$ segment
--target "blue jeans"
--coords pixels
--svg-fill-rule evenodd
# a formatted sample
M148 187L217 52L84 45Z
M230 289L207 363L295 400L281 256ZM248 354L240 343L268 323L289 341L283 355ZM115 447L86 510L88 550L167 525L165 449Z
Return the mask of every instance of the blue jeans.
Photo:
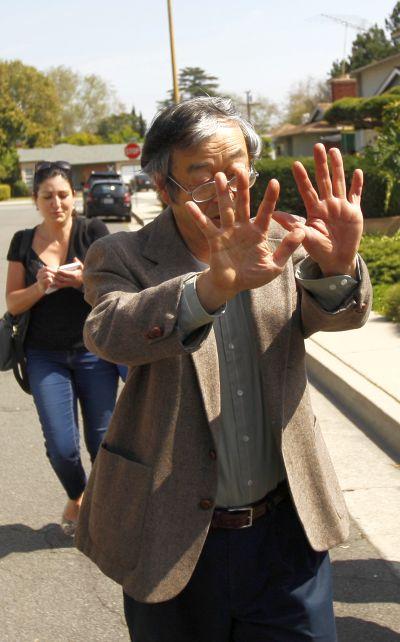
M337 642L333 608L330 562L328 552L316 552L310 547L291 500L287 498L264 516L256 520L251 527L238 530L210 529L194 572L186 587L173 599L160 603L141 603L124 593L124 608L131 639L137 642Z
M82 494L86 485L86 476L80 457L80 444L78 420L78 400L82 411L85 443L93 464L99 447L107 429L116 401L119 374L116 366L101 359L83 349L66 351L33 349L28 348L26 352L27 360L27 370L33 398L37 409L45 441L46 453L55 472L62 484L69 498L76 499Z

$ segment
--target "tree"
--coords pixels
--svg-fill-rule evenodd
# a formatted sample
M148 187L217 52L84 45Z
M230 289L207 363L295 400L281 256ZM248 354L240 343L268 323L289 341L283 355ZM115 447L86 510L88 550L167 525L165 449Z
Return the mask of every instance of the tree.
M215 96L219 85L217 77L207 74L201 67L186 67L179 71L179 80L180 100L183 101L199 96ZM174 104L173 95L173 90L169 90L167 98L157 103L160 110Z
M385 27L387 31L391 34L399 29L400 29L400 2L397 2L394 7L389 17L385 21Z
M295 125L303 123L304 114L310 114L313 110L318 102L325 102L330 101L330 90L327 82L319 81L309 76L308 78L295 84L289 92L287 100L282 115L281 122L288 122Z
M271 125L277 118L279 113L279 109L276 103L263 96L258 95L255 100L250 102L250 121L259 135L266 135L271 129ZM237 94L229 94L228 97L231 98L237 109L240 111L244 118L248 119L248 108L247 103L242 97Z
M204 70L199 67L186 67L179 72L179 84L182 100L186 100L192 98L200 96L214 96L219 85L217 77L207 74Z
M373 166L389 171L397 181L400 174L400 148L399 144L400 138L400 95L399 100L386 105L383 110L382 126L378 131L378 135L373 144L367 150L366 157L373 162Z
M386 36L385 31L375 25L366 31L358 34L353 43L349 63L350 71L369 64L374 61L383 59L395 53L397 49L393 44Z
M0 99L4 109L9 113L14 113L14 117L24 121L23 127L19 126L18 132L10 144L15 145L16 143L30 147L52 145L59 136L61 108L56 89L50 79L33 67L24 65L21 61L12 61L0 62L0 85L2 89ZM3 102L8 100L8 106Z
M394 7L390 15L385 21L385 28L390 34L390 40L386 35L385 30L381 28L376 24L371 27L367 30L358 34L352 44L352 48L350 56L345 60L336 60L332 65L330 72L330 77L339 77L343 72L347 73L376 61L386 58L400 51L400 46L393 37L392 33L400 28L400 2L397 2Z
M69 136L62 138L60 142L81 146L102 144L104 141L98 135L88 132L77 132Z
M69 136L74 133L79 132L96 133L99 122L103 119L122 110L123 106L118 99L115 90L110 86L99 76L92 74L84 76L65 66L59 66L48 70L47 75L56 87L62 109L61 122L61 136Z
M101 137L104 142L115 143L127 142L132 138L143 138L146 130L146 123L141 113L138 116L133 106L131 113L123 112L119 114L114 114L100 121L96 134Z

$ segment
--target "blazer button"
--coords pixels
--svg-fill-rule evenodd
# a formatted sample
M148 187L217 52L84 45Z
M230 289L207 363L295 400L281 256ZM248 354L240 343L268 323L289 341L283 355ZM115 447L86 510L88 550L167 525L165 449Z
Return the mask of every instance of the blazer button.
M215 460L217 459L217 454L215 450L214 449L210 449L209 451L209 455L210 459Z
M213 501L210 499L201 499L201 500L199 503L200 508L204 510L208 510L212 508L213 506Z
M159 326L154 326L147 332L145 336L149 339L154 339L159 338L164 335L164 330Z

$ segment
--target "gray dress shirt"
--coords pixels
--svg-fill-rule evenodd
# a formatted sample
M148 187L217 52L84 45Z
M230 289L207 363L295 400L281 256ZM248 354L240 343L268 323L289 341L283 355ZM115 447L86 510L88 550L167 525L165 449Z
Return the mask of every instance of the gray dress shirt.
M283 461L270 426L268 408L264 406L255 344L249 323L249 292L242 292L213 314L208 314L201 305L196 292L196 274L191 274L185 284L181 298L178 319L178 325L184 342L195 329L213 322L219 357L221 392L221 429L217 446L219 467L216 506L233 507L248 505L260 499L286 477ZM297 268L296 277L324 308L333 311L345 300L357 285L357 281L347 275L324 278L319 278L318 267L304 260ZM209 266L198 262L199 272Z

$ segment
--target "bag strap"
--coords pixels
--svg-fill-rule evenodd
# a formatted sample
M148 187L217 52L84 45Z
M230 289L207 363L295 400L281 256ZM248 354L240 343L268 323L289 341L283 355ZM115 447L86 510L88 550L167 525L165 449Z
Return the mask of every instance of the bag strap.
M12 365L14 376L19 385L26 393L31 394L28 376L27 373L25 356L23 346L23 341L19 340L14 334L12 338L14 350L13 354ZM25 265L27 255L32 243L35 228L28 228L23 230L21 242L19 250L19 261Z

